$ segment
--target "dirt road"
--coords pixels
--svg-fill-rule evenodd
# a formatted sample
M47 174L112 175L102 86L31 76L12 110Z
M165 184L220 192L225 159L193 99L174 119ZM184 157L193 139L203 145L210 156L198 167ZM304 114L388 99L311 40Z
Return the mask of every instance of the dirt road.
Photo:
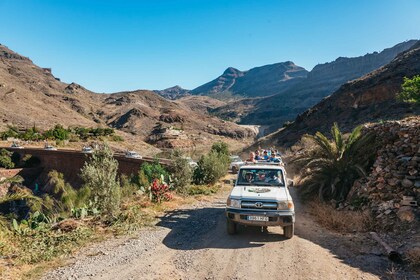
M281 228L269 228L268 233L263 233L257 228L242 228L236 236L230 236L226 233L224 213L225 200L227 192L218 195L211 202L202 202L189 208L170 212L160 220L156 228L143 229L136 238L129 239L111 240L100 244L96 244L75 256L69 265L50 272L42 279L188 279L373 279L388 278L390 265L386 259L369 239L362 236L343 235L329 232L316 224L297 201L296 234L291 240L283 239Z

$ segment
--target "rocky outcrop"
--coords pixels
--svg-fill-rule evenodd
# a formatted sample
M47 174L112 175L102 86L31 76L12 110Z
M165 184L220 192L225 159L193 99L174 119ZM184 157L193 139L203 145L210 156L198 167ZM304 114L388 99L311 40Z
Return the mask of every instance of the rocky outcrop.
M281 93L295 85L307 76L308 71L301 67L296 65L290 61L273 64L253 68L247 71L241 71L232 67L227 68L221 76L210 82L198 87L190 92L192 94L199 94L204 95L227 92L236 95L251 97L267 96Z
M81 93L86 91L86 89L82 87L82 86L76 83L73 82L67 86L64 90L64 92L68 94L72 94Z
M33 62L28 58L20 55L19 54L12 51L5 46L0 44L0 58L11 59L20 60L24 60L29 62Z

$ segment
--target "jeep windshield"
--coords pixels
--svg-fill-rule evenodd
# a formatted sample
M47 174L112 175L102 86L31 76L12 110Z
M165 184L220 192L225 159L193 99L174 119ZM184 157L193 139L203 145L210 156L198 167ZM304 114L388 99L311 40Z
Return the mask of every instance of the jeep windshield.
M241 169L238 177L236 185L241 186L247 186L251 185L258 186L279 186L277 187L285 186L284 181L283 173L281 169L262 169L256 168L254 169Z

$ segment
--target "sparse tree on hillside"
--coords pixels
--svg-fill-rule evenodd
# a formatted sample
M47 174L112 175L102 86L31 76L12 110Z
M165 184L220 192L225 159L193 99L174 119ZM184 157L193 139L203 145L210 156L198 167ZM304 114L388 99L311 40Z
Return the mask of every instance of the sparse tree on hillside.
M375 154L375 137L373 133L362 134L362 127L359 126L354 129L348 138L344 138L336 123L335 123L331 130L332 138L331 142L323 133L318 132L314 135L304 135L314 145L292 161L292 164L298 165L303 171L302 178L301 192L306 197L318 194L321 200L326 200L335 199L340 201L346 198L355 180L365 175L365 171L371 162Z
M420 104L420 75L417 75L410 79L406 77L405 76L404 81L402 85L402 91L398 94L397 98L402 101L412 103Z

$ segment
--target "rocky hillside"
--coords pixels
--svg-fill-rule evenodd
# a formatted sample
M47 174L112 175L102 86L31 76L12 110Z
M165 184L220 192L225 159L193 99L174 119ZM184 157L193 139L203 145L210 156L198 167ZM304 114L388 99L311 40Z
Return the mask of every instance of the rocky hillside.
M51 124L64 122L69 125L73 125L96 126L98 121L90 110L90 107L96 105L96 101L92 93L82 88L78 88L75 84L68 85L60 82L52 75L50 69L41 68L33 64L31 60L16 53L8 49L4 46L0 44L0 116L1 120L0 124L0 128L8 124L14 124L19 125L30 124L42 127L52 126Z
M355 182L346 202L340 204L339 209L360 209L371 213L374 221L376 230L386 232L386 235L382 235L386 242L406 257L419 264L418 254L420 250L420 234L418 230L420 226L420 210L418 206L420 202L420 116L400 120L370 125L366 129L376 134L376 139L380 145L374 165L368 176Z
M388 64L373 72L366 75L359 79L347 83L342 86L333 94L300 115L296 119L292 124L260 140L262 147L268 144L281 146L294 144L303 134L308 133L312 134L318 131L328 132L334 122L338 122L341 128L348 131L357 125L369 122L391 119L398 119L412 115L420 115L420 106L397 102L395 98L400 89L404 77L411 77L420 73L420 41L409 50L400 54Z
M374 212L374 215L385 227L389 225L390 220L405 222L411 223L416 221L416 214L420 214L416 205L420 205L420 117L416 116L398 121L392 121L379 124L369 125L366 129L375 133L380 144L380 148L371 173L367 177L355 182L349 200L356 199L362 200L367 202L366 206Z
M232 67L227 68L223 74L214 80L192 90L190 93L197 95L211 95L217 93L228 93L241 96L250 97L268 96L281 93L299 83L302 79L306 78L308 72L302 67L296 65L290 61L273 64L253 68L247 71L241 71Z
M53 76L50 69L41 68L33 64L31 60L16 53L4 46L0 45L0 109L0 119L0 129L4 129L8 124L20 127L31 127L35 124L38 128L45 129L50 128L55 124L61 124L65 126L84 126L88 127L109 126L117 129L122 133L129 133L130 138L135 137L135 143L143 143L142 148L147 148L145 141L159 147L175 147L205 149L215 141L220 140L226 141L234 147L238 148L253 140L255 135L253 131L230 122L226 122L214 117L209 116L205 111L192 110L190 106L165 99L150 91L144 91L124 92L112 94L100 94L92 92L75 83L67 84L62 82Z
M284 122L293 120L296 116L317 103L327 96L331 94L343 84L354 79L358 78L387 64L399 54L413 46L418 40L411 40L396 45L379 53L377 52L358 57L350 58L341 57L332 62L315 66L301 82L289 89L279 94L258 100L252 101L252 106L241 104L242 101L238 101L232 104L216 109L213 113L218 116L227 119L231 119L243 124L256 124L269 125L271 132L281 127ZM236 108L243 108L237 111Z

